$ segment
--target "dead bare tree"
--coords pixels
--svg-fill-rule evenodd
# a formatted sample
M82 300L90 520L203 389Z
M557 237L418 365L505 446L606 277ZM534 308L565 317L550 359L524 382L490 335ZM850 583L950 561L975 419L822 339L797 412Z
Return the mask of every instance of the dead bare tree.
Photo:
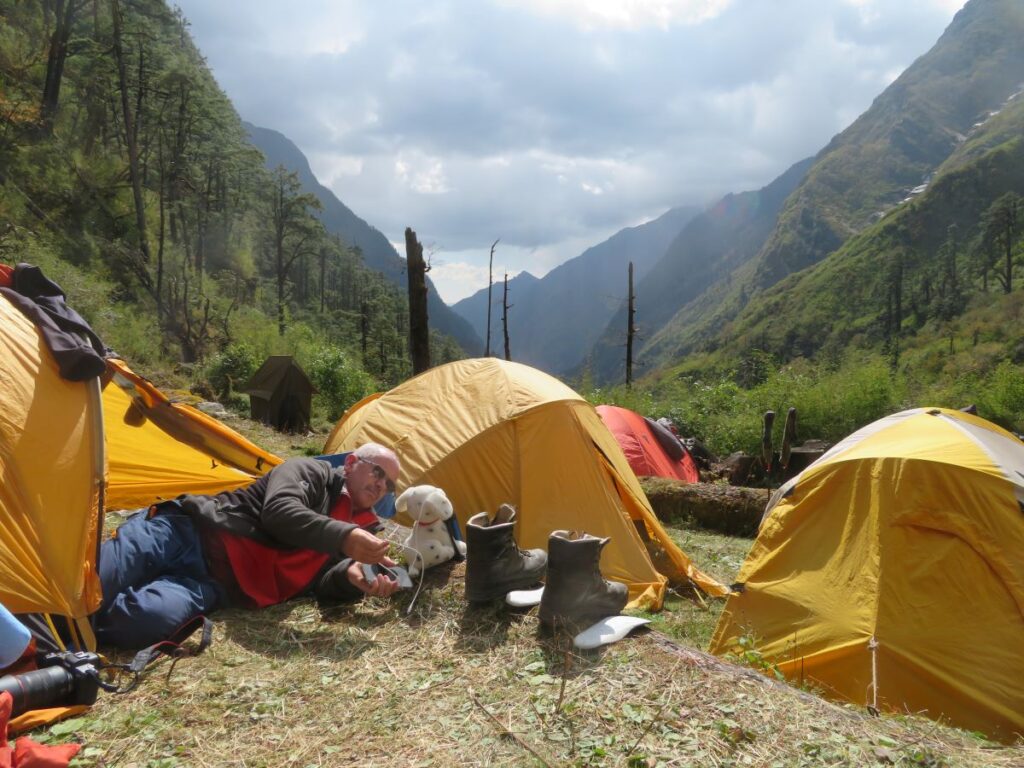
M490 249L489 272L487 310L487 325L485 349L485 357L490 356L491 322L492 302L493 270L493 262L494 250L501 238L495 240Z
M625 366L626 370L625 381L627 387L631 386L632 382L633 352L633 348L634 336L636 331L635 322L634 268L633 262L630 261L628 267L628 319L626 349L626 361Z
M423 246L418 241L415 232L408 226L405 231L408 285L410 353L414 376L430 369L429 325L428 321L427 288L425 279L426 267L423 255Z
M504 274L503 312L503 323L504 345L505 361L511 361L510 344L508 325L508 311L513 305L508 304L508 277L507 270Z

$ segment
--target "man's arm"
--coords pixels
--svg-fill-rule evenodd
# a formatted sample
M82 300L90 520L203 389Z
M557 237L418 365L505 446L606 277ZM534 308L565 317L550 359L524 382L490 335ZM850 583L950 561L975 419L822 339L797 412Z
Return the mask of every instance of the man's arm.
M292 459L273 469L269 478L261 514L261 524L272 537L291 547L309 549L330 554L340 554L344 540L357 526L332 519L311 506L326 497L330 473L311 463L313 459Z

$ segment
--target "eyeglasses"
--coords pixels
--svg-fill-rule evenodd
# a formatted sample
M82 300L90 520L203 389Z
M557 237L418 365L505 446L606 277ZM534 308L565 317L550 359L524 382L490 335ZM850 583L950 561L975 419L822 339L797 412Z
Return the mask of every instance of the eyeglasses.
M386 488L389 493L394 493L396 489L395 482L389 478L385 470L379 465L371 461L361 457L358 457L360 461L372 467L372 472L376 480L384 482Z

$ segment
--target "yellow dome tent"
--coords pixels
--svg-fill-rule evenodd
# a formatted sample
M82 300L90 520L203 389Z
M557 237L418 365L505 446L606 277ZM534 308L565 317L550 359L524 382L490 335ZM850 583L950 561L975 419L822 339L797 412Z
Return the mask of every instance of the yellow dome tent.
M61 378L53 359L32 322L0 294L0 602L13 613L40 612L61 615L80 620L99 606L100 591L95 569L106 467L99 379L74 383ZM90 647L95 645L86 621L79 624Z
M916 712L1007 741L1024 729L1024 442L979 417L944 409L914 409L881 419L845 439L773 494L758 537L738 575L743 590L730 595L710 646L713 653L729 653L744 636L791 680L810 683L834 698L888 710Z
M33 323L0 294L0 602L12 612L54 614L74 620L86 648L96 647L86 618L101 602L96 566L103 510L142 507L160 498L172 498L182 493L214 493L244 485L282 461L197 409L170 402L157 388L116 359L107 362L109 381L101 391L101 381L71 382L60 377L54 360Z
M348 451L369 440L381 443L396 450L402 463L401 485L430 484L444 488L463 527L471 515L509 501L519 509L518 542L523 547L546 547L550 531L569 528L611 538L600 563L605 577L629 584L631 606L660 608L667 577L687 577L710 594L725 594L727 589L697 569L664 532L616 441L590 404L555 378L522 364L488 358L458 361L429 370L382 395L371 396L352 407L339 422L326 442L325 453ZM656 569L645 545L645 538L665 554L657 559L664 574Z
M103 409L109 467L107 498L107 509L130 509L148 505L156 500L173 498L183 493L211 494L245 485L281 462L280 458L265 451L214 418L186 404L172 402L150 382L132 371L122 360L110 359L107 366L113 380L103 389Z

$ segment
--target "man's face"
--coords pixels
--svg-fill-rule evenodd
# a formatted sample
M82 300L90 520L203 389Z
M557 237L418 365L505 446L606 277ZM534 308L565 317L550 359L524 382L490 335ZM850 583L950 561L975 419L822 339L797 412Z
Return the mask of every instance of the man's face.
M365 509L371 507L383 498L385 494L397 479L399 474L399 466L397 461L385 456L372 459L362 459L352 455L346 463L346 487L352 500L354 509Z

